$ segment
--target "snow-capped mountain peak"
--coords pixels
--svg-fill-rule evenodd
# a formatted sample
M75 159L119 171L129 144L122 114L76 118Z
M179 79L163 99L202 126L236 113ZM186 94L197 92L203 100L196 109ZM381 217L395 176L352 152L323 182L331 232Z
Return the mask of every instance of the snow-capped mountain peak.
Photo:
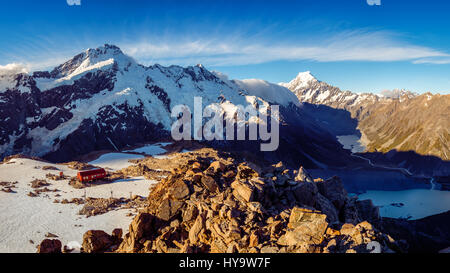
M298 73L298 74L294 80L304 82L317 81L317 79L312 75L311 71L304 71L306 72L302 72Z
M311 74L310 70L305 72L301 72L292 80L288 83L280 83L280 85L292 90L303 88L304 88L310 85L310 84L320 82Z
M105 45L95 49L88 49L84 52L77 55L68 61L57 67L51 71L49 76L53 78L70 78L86 71L105 66L106 65L111 65L115 63L119 67L128 67L136 63L133 58L124 54L117 46L105 44Z

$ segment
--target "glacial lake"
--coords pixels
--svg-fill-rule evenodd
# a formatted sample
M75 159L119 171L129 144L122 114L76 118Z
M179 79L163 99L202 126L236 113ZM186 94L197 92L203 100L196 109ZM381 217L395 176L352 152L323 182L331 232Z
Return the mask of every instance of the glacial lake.
M429 188L423 188L426 184L421 184L414 182L402 181L402 179L398 179L390 172L385 175L368 173L368 177L363 174L356 175L356 180L361 179L358 181L350 181L350 179L343 185L352 189L364 190L365 192L357 195L360 200L371 199L374 204L380 208L380 213L382 217L417 219L449 211L450 209L450 191L432 190L431 182ZM359 135L346 135L344 136L337 136L338 141L344 146L344 148L350 150L354 153L359 153L364 152L365 147L360 141ZM385 190L373 189L374 188L380 188ZM353 172L354 175L359 172Z
M365 193L358 195L359 200L371 199L374 204L375 205L380 207L380 212L381 216L395 218L408 218L414 220L441 213L450 210L450 191L445 191L421 189L409 189L411 190L391 191L368 191ZM390 204L402 204L404 206L392 205Z

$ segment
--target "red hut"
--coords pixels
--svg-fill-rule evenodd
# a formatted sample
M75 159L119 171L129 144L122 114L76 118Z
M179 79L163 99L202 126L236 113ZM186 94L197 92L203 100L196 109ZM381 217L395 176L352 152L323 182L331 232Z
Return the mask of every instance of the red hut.
M77 177L78 178L80 182L88 182L106 177L106 171L102 168L98 169L90 170L86 171L82 171L78 172Z

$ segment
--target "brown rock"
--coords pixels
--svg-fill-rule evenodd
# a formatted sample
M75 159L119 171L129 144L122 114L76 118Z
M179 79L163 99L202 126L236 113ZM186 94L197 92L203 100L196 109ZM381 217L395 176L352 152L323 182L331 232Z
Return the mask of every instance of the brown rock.
M117 228L112 231L112 236L115 238L120 240L121 238L122 240L123 230L121 228Z
M203 176L202 173L195 173L192 178L192 181L195 183L200 183Z
M184 222L189 222L195 220L198 215L198 210L196 206L192 205L188 205L188 206L183 212L183 217L182 215L183 221Z
M279 252L279 248L278 248L274 246L264 246L262 247L260 252L263 253L277 253Z
M331 228L327 228L326 233L328 235L332 236L336 236L341 235L340 231L339 230L335 230Z
M205 226L204 219L202 216L203 215L199 215L196 220L194 224L189 231L189 240L191 244L196 244L198 241L201 233Z
M299 169L295 178L295 181L300 182L306 182L313 183L314 181L307 171L301 166Z
M192 165L192 170L195 172L201 172L201 164L198 162L193 162Z
M230 170L228 171L224 174L222 176L225 180L226 181L229 183L229 182L233 181L233 180L236 176L236 172L234 170Z
M233 192L234 195L241 198L247 202L249 202L253 201L254 195L254 188L248 183L243 181L239 181L235 180L231 185L234 191Z
M158 217L163 220L168 221L178 214L180 211L184 203L180 201L176 200L173 200L166 198L161 203L159 207L158 206L157 217Z
M255 247L259 245L259 238L256 232L252 232L249 239L249 247Z
M342 225L340 232L343 235L351 236L355 233L358 232L353 224L349 223L344 223L346 224Z
M258 173L251 168L245 163L242 163L238 165L238 172L237 176L241 179L249 179L253 177L257 177L259 176Z
M37 253L61 253L62 251L62 246L61 241L60 241L56 239L44 239L38 247Z
M134 218L129 227L129 233L124 236L123 241L119 247L118 252L135 252L142 244L138 242L143 239L145 235L155 233L158 227L157 224L156 217L148 213L144 213L140 212Z
M373 225L366 221L364 221L356 225L356 228L363 231L367 232L368 231L373 231Z
M306 209L302 208L294 207L289 218L289 222L288 226L290 229L284 235L279 238L278 243L279 245L288 246L294 246L304 244L319 244L322 242L324 234L328 226L326 219L326 215L319 212Z
M226 253L228 249L227 245L224 241L219 238L215 238L211 243L211 247L210 252L213 253Z
M213 161L215 162L212 162L208 168L212 170L214 174L220 172L224 172L226 168L225 164L221 163L223 162L217 161Z
M281 162L276 163L278 164L272 165L274 169L275 172L280 172L280 173L286 169L283 163L284 162L279 161Z
M208 175L204 175L201 179L201 182L205 188L209 190L211 192L217 192L218 190L218 186L216 182L212 177Z
M100 230L88 230L83 236L83 244L82 242L83 251L87 253L96 253L108 251L106 250L113 245L113 238L105 232Z
M179 200L185 199L189 194L190 192L188 187L185 182L181 181L183 180L179 180L174 183L172 188L170 189L169 193L172 198Z

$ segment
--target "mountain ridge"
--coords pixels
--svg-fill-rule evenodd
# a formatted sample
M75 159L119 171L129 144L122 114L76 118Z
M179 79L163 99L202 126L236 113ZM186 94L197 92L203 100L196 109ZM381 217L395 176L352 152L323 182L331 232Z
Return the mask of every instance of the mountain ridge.
M423 155L437 156L444 160L450 160L450 131L450 95L433 94L429 93L419 94L404 90L395 90L384 95L368 93L357 94L350 91L341 91L339 88L317 80L307 81L298 76L288 83L280 83L280 85L287 87L303 102L328 106L337 109L342 109L348 111L352 118L358 119L358 128L361 132L366 143L368 152L388 152L392 150L405 151L414 151Z
M156 64L149 66L140 65L115 46L107 45L95 49L90 49L75 56L51 71L40 71L29 74L16 75L16 81L0 91L0 125L3 129L0 133L0 153L1 157L19 153L43 157L51 161L59 162L70 160L77 156L96 150L114 150L139 143L169 138L172 121L170 110L175 105L184 104L193 109L193 97L198 96L203 98L203 105L218 104L225 113L237 105L251 104L258 108L261 114L266 114L263 109L271 103L244 89L235 82L221 79L200 65L183 67L173 65L166 67ZM271 160L279 160L282 154L286 162L295 165L301 164L311 167L346 164L352 161L351 157L329 133L315 123L311 114L304 111L287 100L284 105L280 105L281 132L280 147L277 153L260 154ZM231 149L242 149L258 153L259 144L250 141L228 142L212 141L211 145L225 146ZM335 163L329 155L344 159Z

